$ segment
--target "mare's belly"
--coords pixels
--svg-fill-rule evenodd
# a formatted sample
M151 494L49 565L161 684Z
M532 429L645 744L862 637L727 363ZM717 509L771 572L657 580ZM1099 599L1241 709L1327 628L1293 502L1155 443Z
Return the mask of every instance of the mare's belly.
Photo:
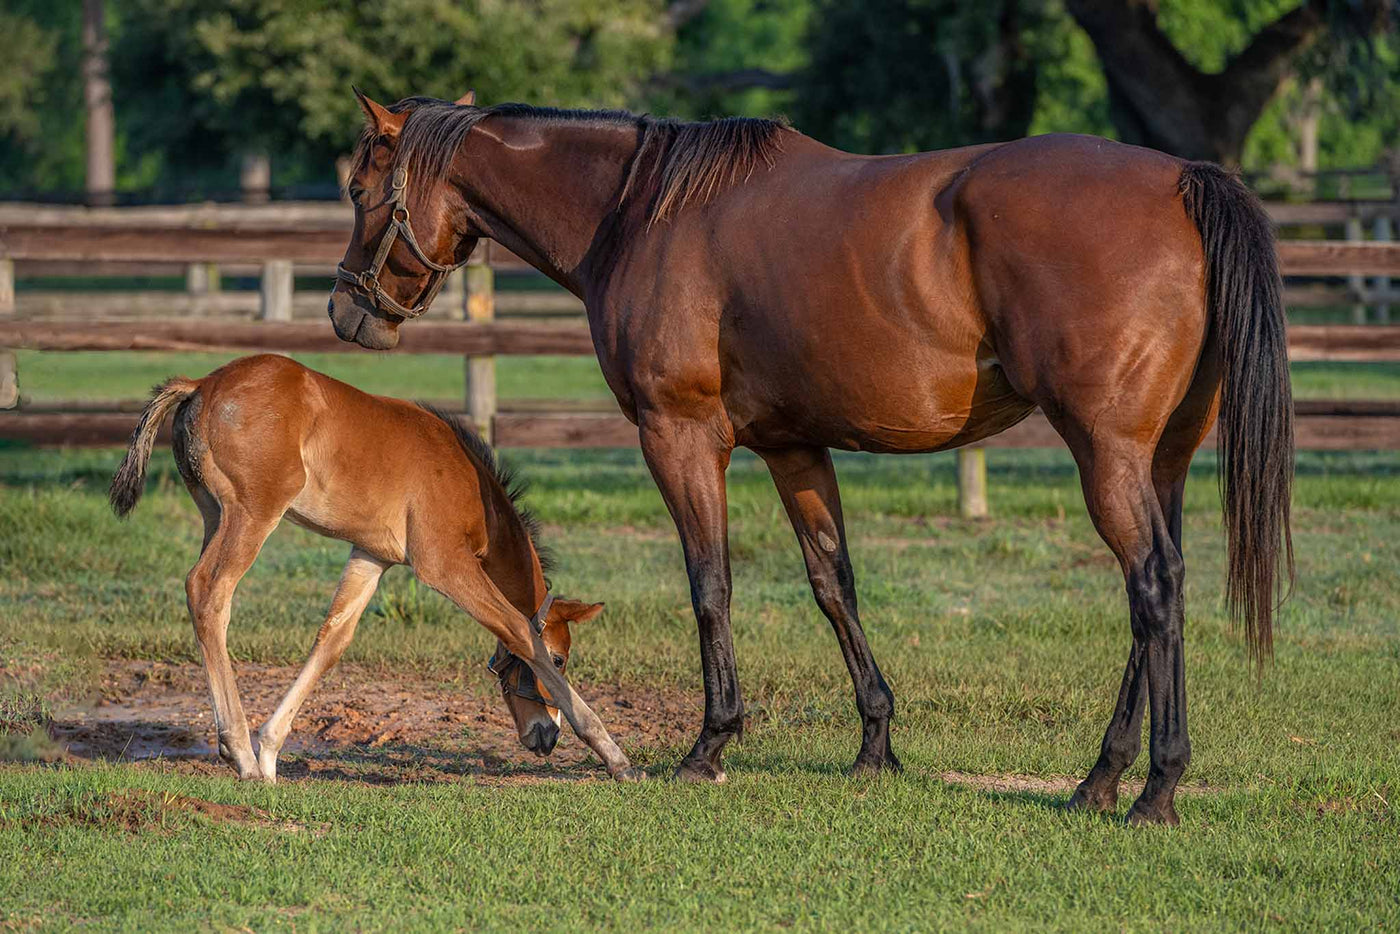
M987 438L1019 422L1034 409L1034 404L1015 393L994 356L971 357L925 350L906 354L893 347L889 352L866 358L866 365L800 365L799 361L770 359L762 367L752 362L740 373L726 374L724 400L739 445L754 447L818 445L839 449L899 453L929 452L953 448Z

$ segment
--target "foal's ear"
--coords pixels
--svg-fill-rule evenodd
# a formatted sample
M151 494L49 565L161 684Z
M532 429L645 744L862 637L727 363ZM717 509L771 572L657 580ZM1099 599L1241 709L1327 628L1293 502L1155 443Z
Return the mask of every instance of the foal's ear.
M559 607L562 617L566 620L573 623L584 623L595 619L604 609L604 603L591 604L569 600L558 600L555 605Z
M386 108L370 99L357 87L351 86L360 106L366 117L367 123L374 133L382 136L393 137L397 136L406 118L406 114L394 114Z
M471 106L475 105L476 97L475 89L471 89L454 102L456 106Z

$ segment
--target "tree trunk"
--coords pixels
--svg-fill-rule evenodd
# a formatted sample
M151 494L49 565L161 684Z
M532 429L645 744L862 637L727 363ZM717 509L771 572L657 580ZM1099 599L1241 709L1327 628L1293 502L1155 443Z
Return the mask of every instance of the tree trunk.
M1066 0L1066 6L1094 44L1107 78L1111 118L1123 141L1159 149L1187 158L1237 165L1249 131L1291 70L1295 58L1321 34L1326 25L1326 0L1308 0L1261 30L1219 73L1203 73L1185 59L1156 25L1156 0Z
M86 184L88 204L109 206L114 200L115 176L114 149L114 116L108 68L108 49L103 0L83 0L83 76L86 113Z

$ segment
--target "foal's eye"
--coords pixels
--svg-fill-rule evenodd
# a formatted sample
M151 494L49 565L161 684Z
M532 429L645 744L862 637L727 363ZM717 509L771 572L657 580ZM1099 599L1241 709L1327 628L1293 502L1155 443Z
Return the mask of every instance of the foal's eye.
M552 661L555 667L562 670L565 664L565 658L559 654L552 654Z

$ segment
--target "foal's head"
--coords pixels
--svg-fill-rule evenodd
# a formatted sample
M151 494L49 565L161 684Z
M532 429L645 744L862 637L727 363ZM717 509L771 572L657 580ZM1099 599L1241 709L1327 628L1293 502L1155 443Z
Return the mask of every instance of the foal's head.
M528 749L540 756L548 756L557 744L560 728L560 710L551 704L552 698L522 659L509 652L499 643L488 667L498 675L501 689L514 720L521 743ZM603 609L603 603L590 604L557 598L550 606L541 637L556 668L565 671L571 647L570 623L583 623L596 618Z
M467 205L447 177L447 162L471 123L459 118L477 113L472 92L452 104L413 98L385 107L354 91L368 122L356 150L346 189L355 209L355 225L327 308L339 338L373 349L389 349L397 345L399 324L426 311L450 272L467 260L479 240L468 222ZM418 121L408 119L420 105L429 105ZM459 119L443 121L455 111Z

